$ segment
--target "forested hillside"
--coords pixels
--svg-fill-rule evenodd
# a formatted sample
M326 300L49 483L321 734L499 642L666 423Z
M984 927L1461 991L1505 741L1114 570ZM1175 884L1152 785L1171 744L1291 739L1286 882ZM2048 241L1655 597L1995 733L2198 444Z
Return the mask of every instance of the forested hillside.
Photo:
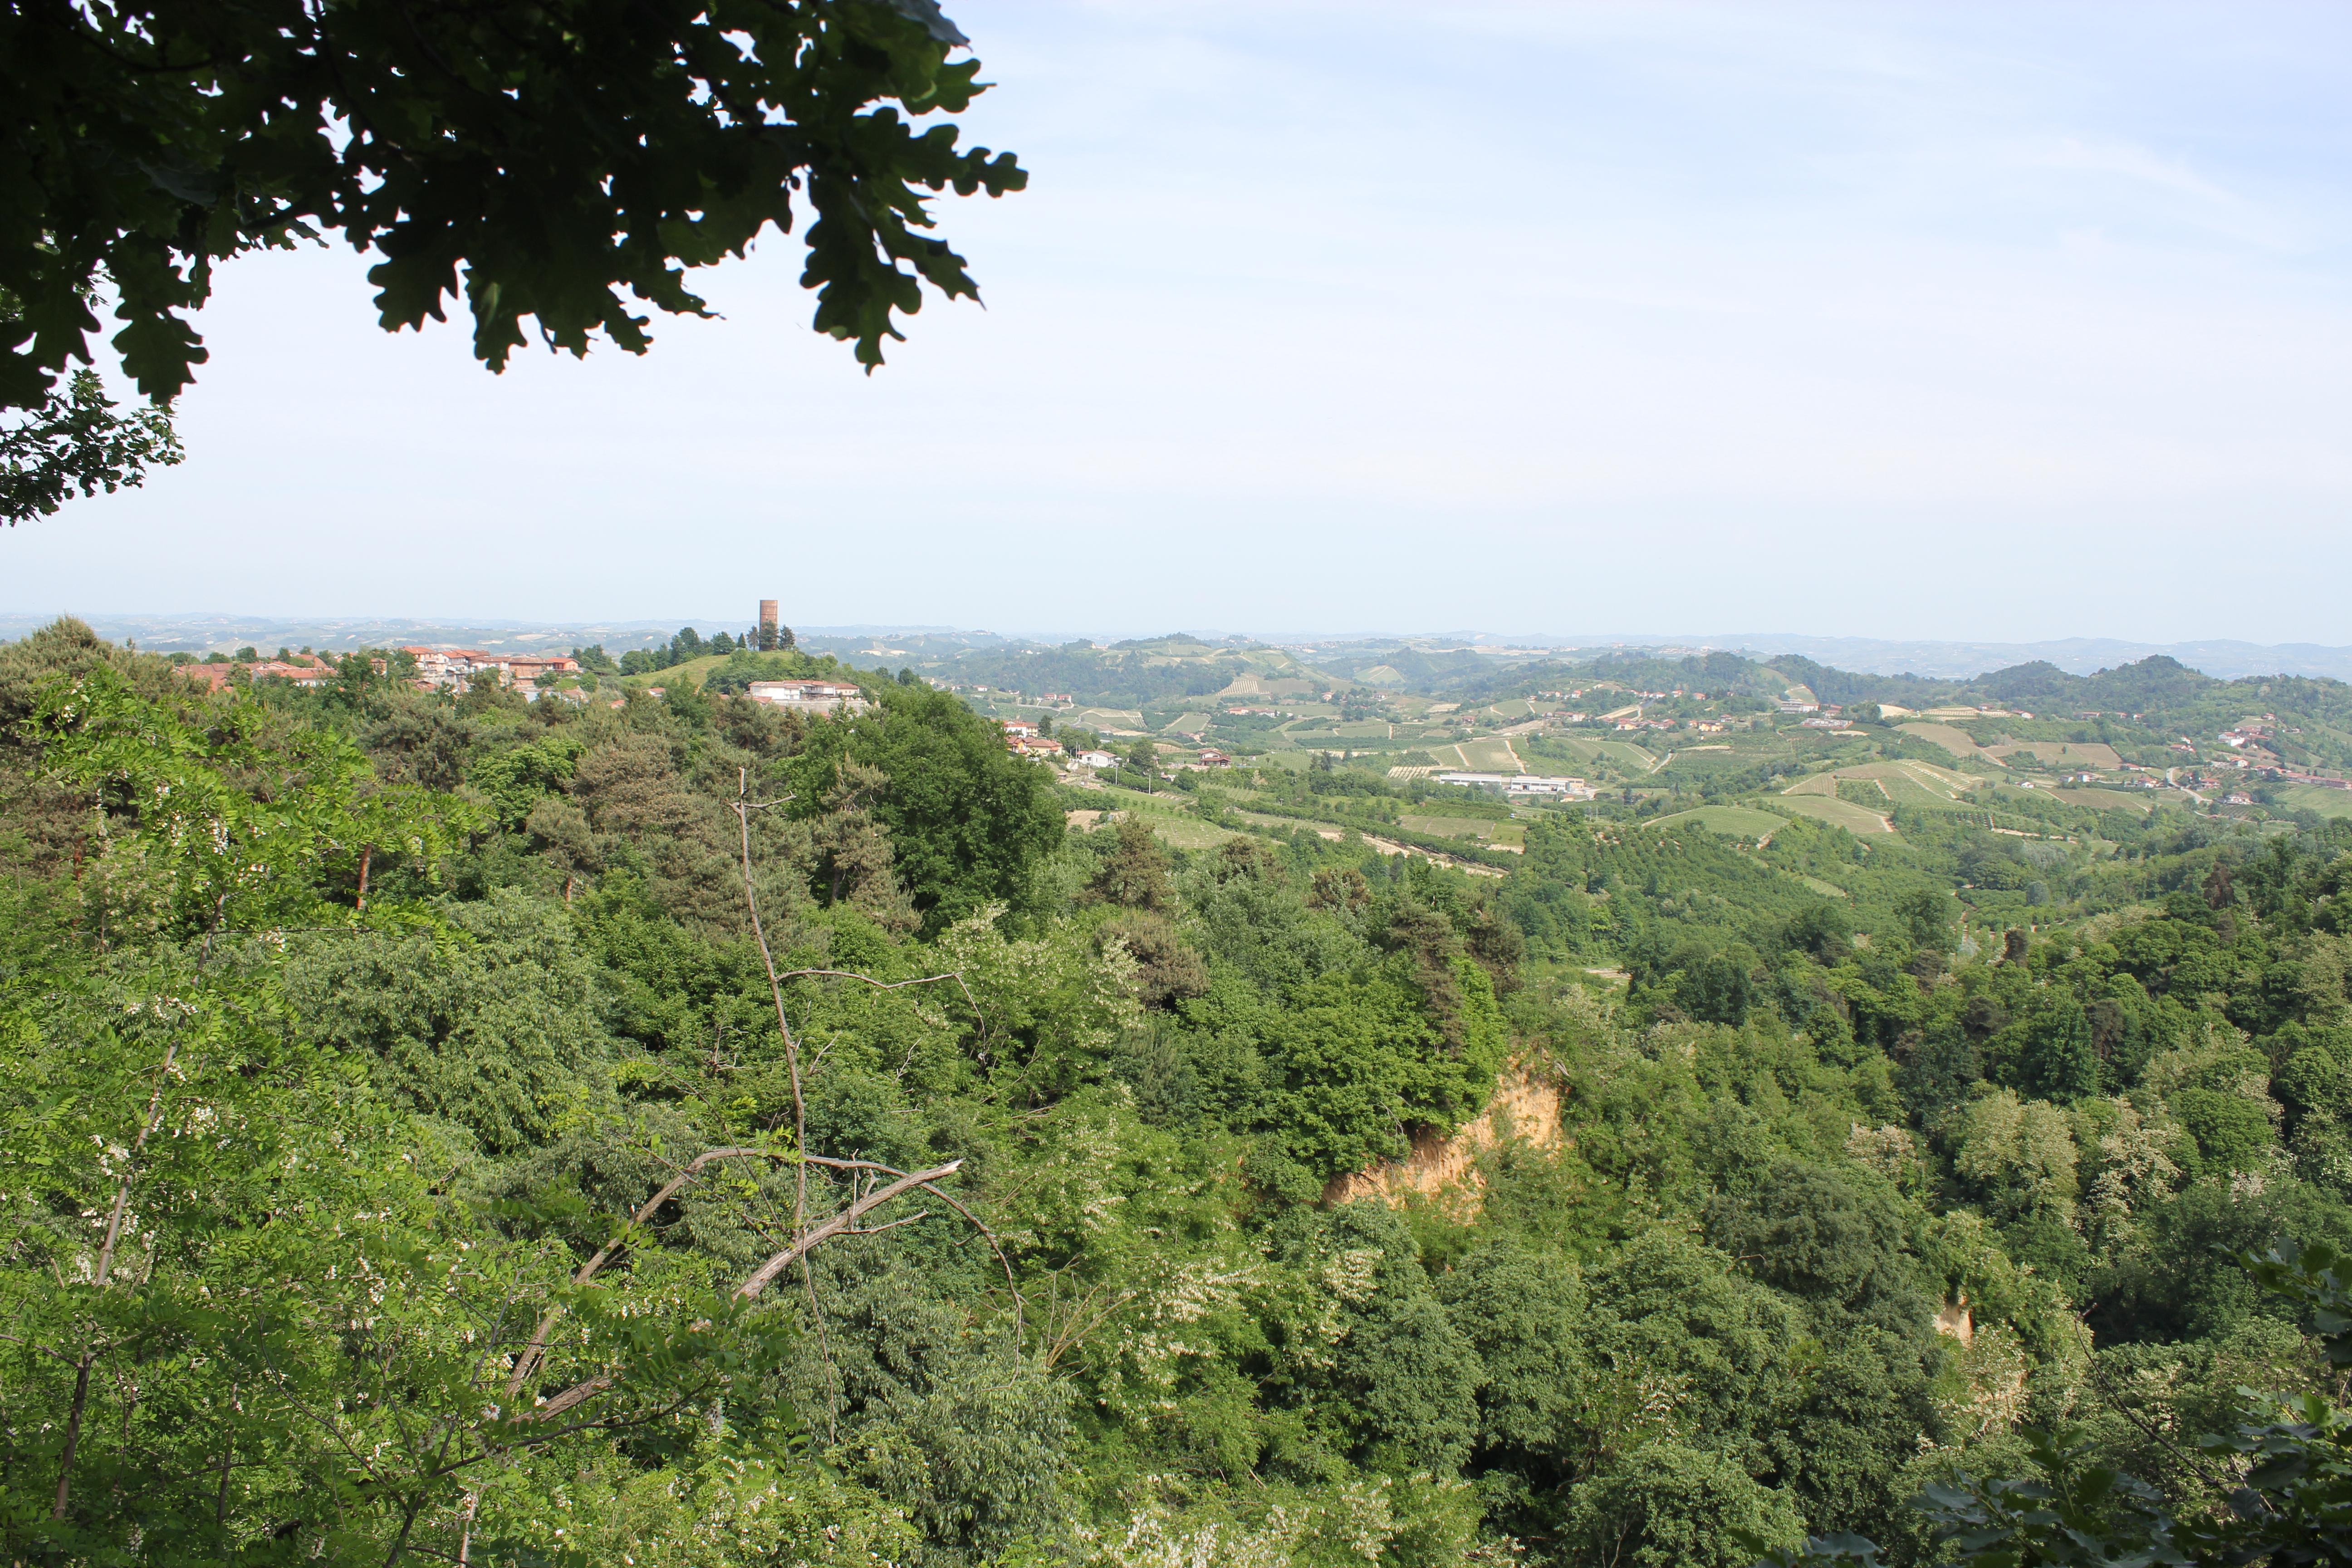
M417 691L357 656L327 686L203 685L65 621L0 651L0 1521L9 1562L750 1564L1303 1568L1751 1563L1766 1552L1930 1563L2067 1527L2137 1562L2246 1561L2342 1524L2337 1373L2352 1281L2281 1244L2352 1243L2352 826L2072 797L1949 771L1952 750L1882 721L1838 735L1767 729L1637 766L1607 806L1532 810L1345 764L1118 776L1084 790L1007 751L998 725L915 677L866 676L866 713L814 721L748 701L732 676L602 684L587 700ZM1021 678L1146 699L1213 657L1139 647L1038 664ZM2136 712L2244 705L2151 671ZM1706 689L1759 709L1774 683L1743 660ZM2247 1417L2244 1387L2310 1403Z

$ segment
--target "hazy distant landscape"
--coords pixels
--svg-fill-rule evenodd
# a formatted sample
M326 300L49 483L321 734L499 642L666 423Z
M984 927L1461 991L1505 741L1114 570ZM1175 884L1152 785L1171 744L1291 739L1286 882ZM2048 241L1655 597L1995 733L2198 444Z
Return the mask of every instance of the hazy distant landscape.
M1271 633L1255 637L1208 631L1207 638L1294 647L1408 647L1427 650L1470 649L1498 660L1639 648L1672 655L1714 651L1801 654L1850 670L1958 679L2040 660L2076 676L2161 654L2223 679L2268 673L2352 679L2352 647L2300 644L2262 645L2221 638L2161 645L2082 637L2039 643L1916 641L1759 633L1725 634L1502 635L1480 632L1424 635ZM533 622L209 615L83 616L102 635L161 651L199 651L246 645L341 650L415 643L456 646L557 647L599 643L614 651L658 646L687 623L709 634L743 629L730 616L653 620ZM913 642L928 647L1055 647L1073 641L1118 641L1100 632L967 630L943 626L862 625L803 628L803 644L856 659L869 647ZM18 612L0 615L0 637L22 637L50 617Z

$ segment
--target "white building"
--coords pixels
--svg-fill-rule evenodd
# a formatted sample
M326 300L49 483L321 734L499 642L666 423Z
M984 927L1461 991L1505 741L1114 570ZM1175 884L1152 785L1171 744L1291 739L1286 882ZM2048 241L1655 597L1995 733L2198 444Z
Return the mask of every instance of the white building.
M755 680L750 684L747 694L752 700L793 711L821 714L864 712L870 705L854 683L815 679Z
M1434 774L1434 782L1454 785L1483 788L1510 795L1570 798L1591 798L1594 793L1582 777L1572 777L1465 772L1450 772Z

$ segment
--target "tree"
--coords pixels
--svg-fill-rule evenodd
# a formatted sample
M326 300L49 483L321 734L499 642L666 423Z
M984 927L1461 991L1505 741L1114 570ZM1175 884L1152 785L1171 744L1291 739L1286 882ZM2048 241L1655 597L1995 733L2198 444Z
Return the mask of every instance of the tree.
M204 304L220 260L331 233L383 258L370 273L383 325L417 328L461 297L473 318L475 353L495 371L526 341L525 318L550 347L584 354L594 333L635 353L650 341L623 294L673 314L708 315L686 274L745 252L763 229L807 220L805 284L818 290L815 330L849 342L869 371L927 283L950 298L978 295L962 260L930 227L924 190L1001 195L1026 184L1013 155L959 149L951 124L916 131L914 118L964 110L978 90L976 60L947 60L967 40L929 0L848 0L797 5L497 0L460 6L226 6L135 0L121 5L17 5L0 10L0 86L12 104L0 150L0 286L22 302L23 318L0 332L0 406L37 405L100 326L88 298L102 279L117 299L122 367L151 399L175 397L207 353L184 315Z
M879 770L890 782L870 805L873 816L888 836L896 873L920 915L927 937L993 902L1029 908L1034 868L1061 841L1066 828L1047 769L1006 752L999 730L947 692L890 684L874 689L877 710L847 721L813 724L804 748L792 764L795 816L819 816L842 757Z
M1169 875L1170 860L1148 825L1127 817L1115 826L1116 841L1109 854L1104 858L1086 894L1089 899L1127 908L1155 911L1166 910L1175 904L1175 891Z
M85 497L142 485L148 467L176 466L184 457L167 408L152 405L118 416L95 371L75 371L64 394L48 394L31 408L15 413L0 429L0 520L10 525L56 512L72 495Z
M1360 870L1350 868L1326 867L1315 871L1306 900L1307 908L1336 912L1354 913L1367 908L1373 899L1369 885Z
M1947 894L1934 889L1920 889L1899 900L1895 910L1913 943L1922 950L1948 951L1952 944L1951 931L1955 910L1953 900Z
M2026 1089L2038 1096L2070 1102L2098 1093L2101 1068L2088 1016L2081 1003L2067 995L2032 1025L2021 1065Z
M1755 1557L1748 1540L1780 1547L1803 1538L1802 1522L1792 1501L1783 1493L1763 1487L1725 1457L1664 1440L1638 1449L1617 1466L1575 1488L1563 1533L1588 1555L1584 1560L1644 1568L1738 1568Z
M1155 743L1148 736L1138 740L1131 748L1126 764L1141 774L1147 794L1150 793L1158 764L1158 755Z
M1926 1488L1916 1502L1957 1562L1973 1568L2013 1568L2046 1564L2326 1563L2343 1561L2352 1532L2352 1411L2317 1392L2289 1395L2241 1388L2241 1417L2228 1433L2195 1436L2204 1462L2189 1461L2207 1495L2176 1499L2105 1463L2077 1432L2027 1432L2032 1475L1983 1479L1964 1473ZM2352 1261L2326 1245L2284 1243L2239 1259L2256 1281L2307 1314L2330 1365L2338 1371L2352 1363ZM1868 1568L1876 1563L1876 1545L1860 1537L1810 1539L1798 1548L1773 1547L1753 1531L1744 1541L1762 1556L1758 1567Z

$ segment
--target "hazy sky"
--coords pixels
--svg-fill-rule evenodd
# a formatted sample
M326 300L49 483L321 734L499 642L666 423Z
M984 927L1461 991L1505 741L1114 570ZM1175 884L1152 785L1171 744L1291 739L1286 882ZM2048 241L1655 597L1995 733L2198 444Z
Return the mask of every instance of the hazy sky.
M988 307L929 305L875 377L807 330L797 243L771 236L752 261L703 276L724 321L660 323L651 357L530 358L498 379L473 365L459 326L392 339L374 330L361 259L330 251L235 262L200 322L214 357L181 409L190 460L146 488L0 535L0 608L747 620L755 597L780 596L789 621L940 623L998 629L1789 630L1906 637L2209 637L2352 642L2352 6L1997 5L1097 3L950 3L998 86L963 123L1034 170L1024 195L940 203L944 231L972 259Z

